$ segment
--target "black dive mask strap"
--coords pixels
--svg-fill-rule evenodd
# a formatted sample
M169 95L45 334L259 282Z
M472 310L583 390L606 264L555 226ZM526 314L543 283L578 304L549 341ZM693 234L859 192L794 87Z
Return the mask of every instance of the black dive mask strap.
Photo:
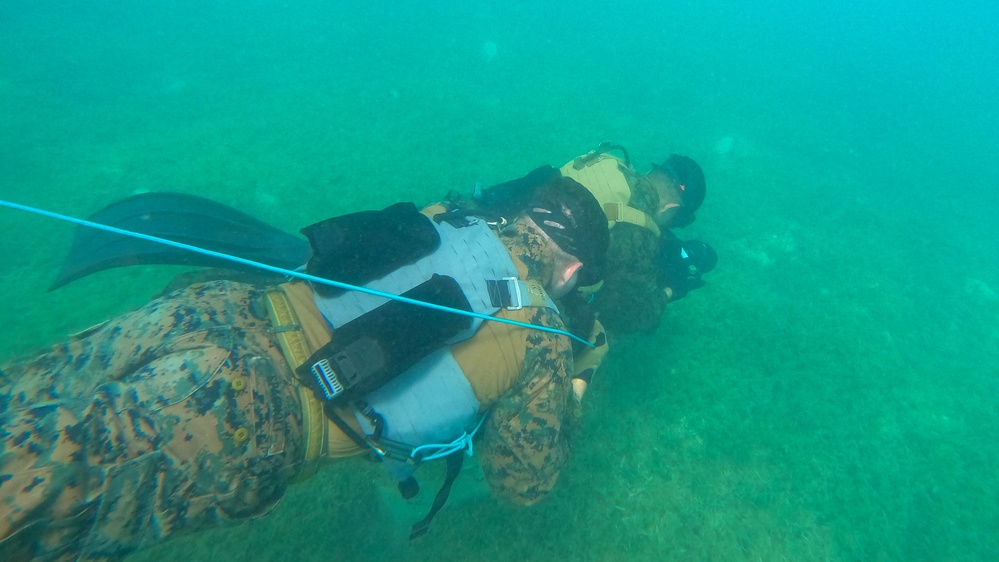
M359 447L366 450L370 448L366 440L359 434L344 420L335 412L333 402L325 402L324 411L327 417L346 435Z

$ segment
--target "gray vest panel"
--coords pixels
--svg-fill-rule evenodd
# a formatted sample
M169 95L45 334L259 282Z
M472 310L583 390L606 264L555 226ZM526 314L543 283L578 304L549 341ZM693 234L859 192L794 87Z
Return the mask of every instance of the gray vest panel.
M467 379L453 357L449 348L444 348L433 353L384 386L366 396L365 400L384 420L383 437L412 446L450 442L466 431L470 431L477 421L480 405ZM401 481L413 473L414 465L392 461L385 466ZM364 416L356 415L366 434L372 434L374 429Z
M365 396L365 401L384 419L383 437L412 446L451 442L476 425L480 406L467 379L454 359L448 346L434 352L382 387ZM447 223L434 223L442 242L433 253L364 286L368 288L399 295L431 278L433 274L447 275L456 281L475 312L493 316L499 309L491 304L486 281L519 276L507 249L486 223L480 219L470 217L471 225L459 228ZM355 291L349 291L333 297L315 296L317 307L335 329L387 302L386 298ZM401 480L413 473L414 465L388 460L385 467ZM454 343L471 337L481 324L482 319L473 319L472 327L452 339ZM366 434L371 435L374 429L364 416L356 414Z
M456 280L475 312L492 316L498 309L492 306L485 281L519 276L507 249L486 223L480 219L470 217L471 225L459 228L447 223L433 223L442 240L436 251L412 264L402 266L391 273L364 286L368 288L399 295L431 278L433 274L446 275ZM387 302L386 298L355 291L349 291L333 297L315 297L317 307L334 328L338 327ZM482 319L474 319L471 328L452 340L460 341L471 336L481 323Z

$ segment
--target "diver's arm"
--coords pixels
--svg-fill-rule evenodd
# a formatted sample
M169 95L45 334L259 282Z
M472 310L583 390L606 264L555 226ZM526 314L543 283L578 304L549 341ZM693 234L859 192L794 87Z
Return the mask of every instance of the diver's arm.
M497 401L490 412L485 429L485 437L479 449L481 465L487 481L496 494L515 503L527 505L539 501L552 489L569 455L569 446L566 428L573 404L570 376L572 365L572 351L567 337L533 331L527 335L528 347L521 376L513 388ZM538 309L533 322L546 325L561 324L551 310Z

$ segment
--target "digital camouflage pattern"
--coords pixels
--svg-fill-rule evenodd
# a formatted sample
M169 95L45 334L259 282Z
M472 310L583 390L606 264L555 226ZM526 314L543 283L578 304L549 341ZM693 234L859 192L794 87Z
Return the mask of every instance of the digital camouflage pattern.
M643 176L638 174L633 168L629 167L629 172L626 176L631 187L631 199L627 202L630 206L639 210L651 216L655 215L658 209L660 202L658 193L651 183Z
M0 367L0 560L55 559L119 559L136 550L187 531L265 514L276 503L302 466L304 434L298 386L269 329L263 287L228 281L210 281L176 290L148 303L145 307L92 329L33 358ZM526 349L521 375L496 403L483 430L481 465L497 495L519 503L532 503L551 490L568 456L568 424L578 416L578 403L571 396L572 351L566 337L523 329ZM531 273L550 273L540 239L525 237L519 247ZM518 310L539 325L562 327L556 313L544 307ZM508 353L504 348L484 352Z
M659 283L660 274L659 253L660 238L646 228L626 223L618 223L611 231L604 284L596 295L594 306L601 322L610 333L629 333L654 331L658 326L669 300Z
M572 370L572 353L568 338L554 334L525 329L527 348L520 376L512 388L493 405L482 431L482 444L476 449L486 480L497 495L514 503L527 504L535 503L552 490L562 469L569 458L571 425L577 418L578 402L573 398L570 377ZM532 308L529 322L562 329L562 324L555 312L546 308Z
M571 344L566 336L523 328L526 350L520 375L511 388L493 404L482 433L482 443L477 450L486 480L497 495L514 503L529 504L537 502L553 489L561 470L569 458L571 426L578 417L579 404L572 396L571 375L573 371ZM551 275L551 250L545 238L522 222L517 222L502 231L501 237L514 256L528 268L526 278L544 279ZM543 307L524 308L519 313L530 316L515 319L542 326L565 329L556 311Z
M0 559L115 559L177 533L266 513L282 495L301 458L301 410L297 390L270 333L260 290L248 285L221 281L192 286L154 300L139 310L95 328L32 359L3 366L0 383Z

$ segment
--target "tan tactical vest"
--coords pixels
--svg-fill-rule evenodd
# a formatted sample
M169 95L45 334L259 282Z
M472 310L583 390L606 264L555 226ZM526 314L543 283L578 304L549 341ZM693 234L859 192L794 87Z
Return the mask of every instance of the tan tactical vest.
M526 352L526 337L521 327L486 321L471 338L453 346L451 352L457 364L466 375L477 400L484 406L491 404L509 389L519 377ZM268 297L272 326L292 370L306 361L313 352L329 341L331 335L326 321L316 306L309 285L301 282L290 282L269 290ZM303 384L299 389L302 404L306 446L305 465L300 478L311 476L322 457L340 457L356 455L365 451L325 417L322 403ZM502 310L495 315L528 323L533 313L532 308L526 307L520 310ZM364 433L350 411L345 409L339 415L359 433ZM521 276L526 275L526 268L517 259L513 260Z
M661 231L653 218L644 212L629 205L632 194L629 179L637 174L619 158L607 152L593 152L578 157L567 163L560 169L562 175L574 179L590 191L601 205L608 218L610 229L620 222L633 224L650 230L658 237Z

